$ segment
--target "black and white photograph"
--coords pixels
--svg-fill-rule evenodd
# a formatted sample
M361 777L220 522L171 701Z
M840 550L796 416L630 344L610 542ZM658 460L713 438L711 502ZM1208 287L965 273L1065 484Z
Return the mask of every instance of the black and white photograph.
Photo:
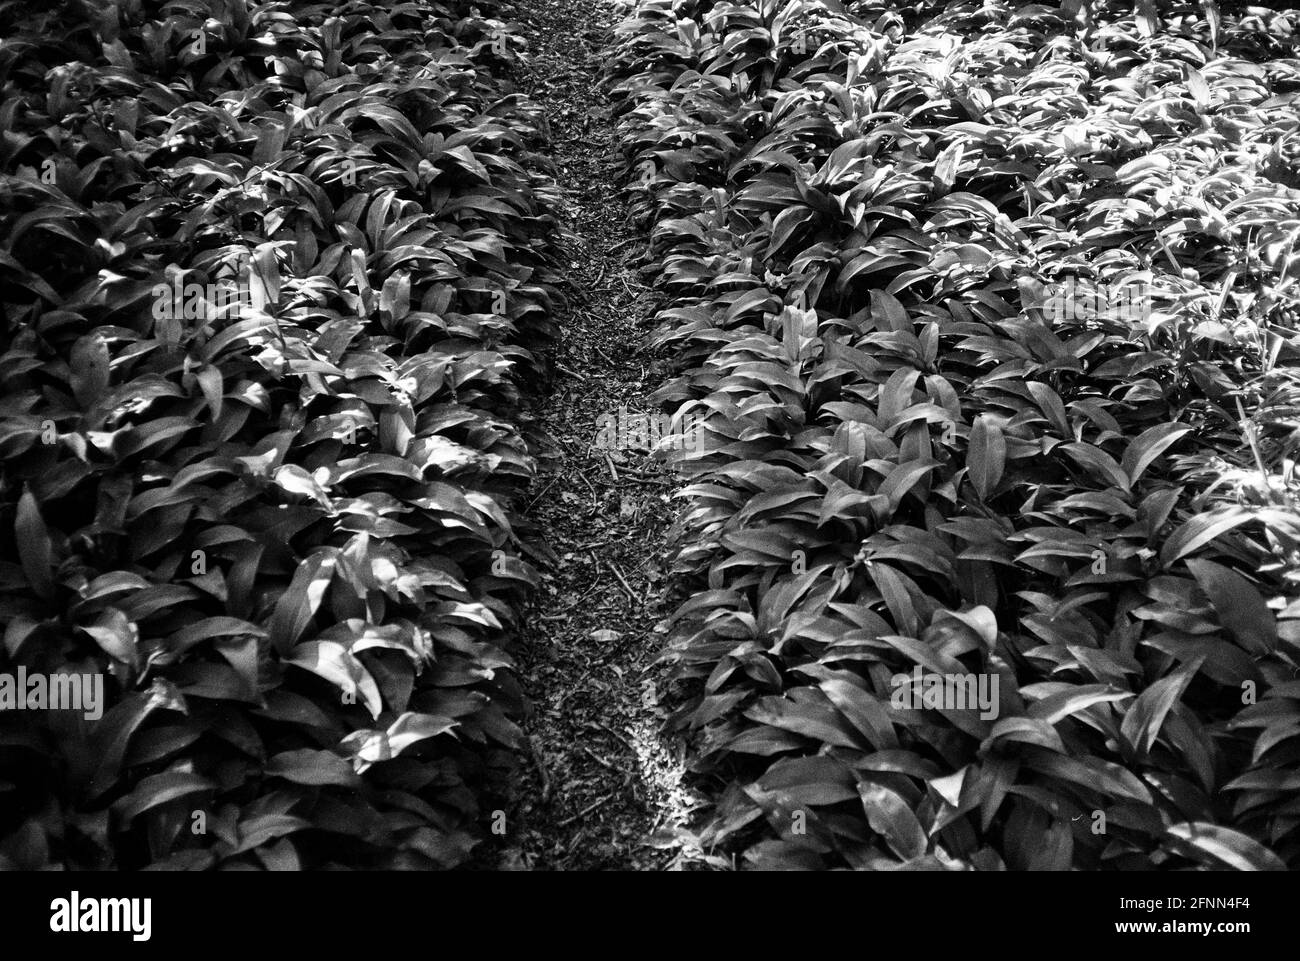
M798 891L786 871L827 876L826 899L851 897L945 934L926 898L970 903L1080 884L1072 926L1109 944L1246 946L1286 890L1265 874L1300 868L1300 8L1207 0L0 0L0 875L6 930L166 944L167 896L261 900L383 890L416 872L456 874L421 890L574 891L625 885L604 875L697 874L637 891ZM702 876L778 874L762 886Z

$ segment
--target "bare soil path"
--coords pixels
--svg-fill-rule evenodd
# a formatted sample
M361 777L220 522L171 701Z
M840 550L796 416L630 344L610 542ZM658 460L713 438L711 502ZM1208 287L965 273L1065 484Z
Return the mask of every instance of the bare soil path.
M545 576L535 606L526 616L518 667L535 713L527 725L532 757L520 776L506 839L493 866L511 869L656 869L680 866L684 857L663 840L686 816L693 802L681 784L681 756L658 736L665 713L656 705L661 677L652 663L662 648L663 589L673 481L646 452L596 445L602 415L618 430L621 411L649 413L645 400L663 378L644 343L655 303L635 270L645 248L620 196L614 134L599 81L616 16L614 6L594 0L532 0L507 15L527 28L526 63L518 70L518 85L544 109L549 126L565 227L573 234L566 264L572 302L557 316L561 331L555 387L535 415L540 426L558 445L544 457L526 514L560 560Z

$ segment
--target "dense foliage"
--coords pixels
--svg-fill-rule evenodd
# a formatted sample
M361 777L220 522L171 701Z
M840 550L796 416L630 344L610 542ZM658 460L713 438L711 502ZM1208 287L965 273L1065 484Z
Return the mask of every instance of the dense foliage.
M657 342L677 368L655 399L699 434L665 454L684 479L674 568L689 595L673 618L678 730L711 804L685 839L718 866L863 869L1294 868L1300 865L1300 333L1300 12L1198 0L1067 0L1062 5L819 0L635 0L620 30L609 78L635 212L650 237L650 273L663 297ZM527 397L546 377L563 242L539 109L508 83L518 38L494 2L0 1L0 868L457 867L496 825L525 707L507 647L546 551L518 513L535 468ZM12 676L106 677L104 713L11 709ZM899 700L900 679L923 674L990 681L992 708Z
M631 187L652 234L653 273L666 298L659 343L675 352L681 371L658 395L666 407L704 419L705 449L673 455L687 486L676 566L694 592L678 611L673 660L690 698L676 717L715 803L695 840L710 856L761 867L964 868L1295 867L1300 864L1300 583L1296 477L1300 158L1300 13L1251 8L1230 17L1211 2L954 3L892 9L873 0L639 0L623 28L612 79ZM997 715L893 704L890 679L914 671L998 678ZM1141 313L1097 308L1118 285L1143 290ZM1065 287L1075 309L1054 310L1043 291Z
M519 397L540 375L555 294L553 188L543 159L537 111L499 79L514 54L510 28L463 2L92 1L0 5L0 268L4 321L0 344L0 672L108 672L107 711L95 722L76 712L0 712L0 866L293 868L299 866L447 867L462 863L491 822L485 806L516 746L522 697L502 644L535 573L512 504L534 471Z

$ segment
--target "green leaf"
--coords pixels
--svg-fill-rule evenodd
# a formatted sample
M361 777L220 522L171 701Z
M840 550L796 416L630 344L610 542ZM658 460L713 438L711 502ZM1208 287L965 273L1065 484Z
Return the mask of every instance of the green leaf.
M907 493L926 475L938 467L938 462L927 459L898 464L876 491L877 496L888 498L891 515L896 510Z
M196 380L205 399L209 406L213 422L219 422L222 414L224 395L224 384L221 370L216 366L209 364L203 366L196 371Z
M281 753L271 758L264 773L270 777L280 777L298 784L313 786L332 785L346 787L356 787L360 782L352 767L345 759L329 751L305 748Z
M382 710L382 700L376 683L364 666L340 643L329 641L311 641L296 646L285 662L316 674L338 687L351 697L355 697L359 694L372 717L377 718Z
M887 564L881 563L869 563L868 572L873 582L880 591L898 631L906 636L915 637L919 630L920 622L904 577Z
M1181 558L1226 532L1252 519L1253 515L1250 511L1234 505L1199 514L1182 524L1162 547L1160 554L1161 563L1167 568Z
M873 320L879 330L890 329L897 332L911 333L913 329L912 324L906 309L899 300L891 294L878 289L871 291L871 311Z
M168 648L174 652L182 652L206 639L227 636L252 635L258 637L266 637L266 631L260 626L238 618L223 616L202 619L172 634L168 639Z
M940 153L936 159L933 181L936 196L941 196L947 193L953 186L964 154L964 144L962 139L957 139Z
M1003 739L1033 744L1062 754L1066 753L1065 745L1056 729L1044 721L1022 717L1012 717L999 720L995 723L981 746L981 753L986 753L996 741Z
M1166 423L1148 429L1130 442L1124 453L1121 466L1131 483L1135 483L1150 463L1165 450L1193 429L1185 425Z
M1145 804L1153 803L1149 790L1133 773L1120 765L1090 756L1077 758L1054 754L1038 754L1026 763L1030 766L1043 773L1077 784L1086 789L1103 792L1117 798L1129 799Z
M271 840L291 833L313 827L311 822L303 818L286 814L266 814L238 823L239 842L229 854L235 854L254 849Z
M835 804L858 797L852 773L845 765L826 755L777 760L756 783L765 791L782 794L795 805L819 806Z
M36 500L30 490L25 490L19 500L15 521L15 541L23 571L32 590L41 598L48 600L54 597L54 584L51 573L53 562L51 541Z
M1136 20L1139 36L1145 39L1155 36L1159 28L1159 21L1156 0L1136 0Z
M98 762L88 790L89 799L94 800L115 787L122 762L134 734L149 715L158 710L168 710L183 714L187 710L184 697L171 682L155 677L149 690L144 692L132 692L108 710L98 723L93 733L93 744Z
M139 662L139 634L136 625L118 608L108 608L93 624L80 626L83 631L91 636L103 650L116 660L135 668Z
M397 718L389 727L386 732L391 753L395 756L417 742L453 731L458 722L450 718L415 712L406 712Z
M118 593L147 589L151 583L139 575L124 571L113 571L97 577L80 590L83 604Z
M872 693L851 682L836 678L829 678L821 682L820 687L830 701L844 716L847 721L862 734L866 741L878 749L892 749L898 747L898 740L887 710Z
M1191 849L1191 853L1211 862L1215 866L1225 865L1238 870L1253 870L1286 871L1286 866L1280 857L1258 842L1240 832L1208 822L1186 822L1168 827L1166 836Z
M1098 703L1122 700L1133 696L1129 691L1116 691L1108 685L1079 685L1047 696L1034 703L1027 712L1029 717L1050 724L1055 724L1063 719Z
M744 716L756 722L796 733L822 743L848 748L861 749L860 743L843 725L840 715L832 710L829 704L817 704L809 702L806 696L811 693L821 697L815 689L796 689L795 694L802 698L802 702L789 698L778 696L764 697L746 711Z
M71 385L74 396L83 407L88 408L103 396L107 389L110 377L110 358L107 343L102 334L97 331L79 338L73 346L70 357Z
M867 782L860 782L858 786L859 795L871 829L885 838L886 842L896 855L905 860L918 857L926 853L927 843L925 832L915 815L902 797L884 786Z
M1069 825L1055 820L1048 828L1039 835L1034 845L1034 850L1026 870L1031 872L1044 871L1068 871L1072 868L1073 836Z
M1253 584L1244 577L1225 567L1205 559L1188 559L1187 565L1217 612L1220 622L1233 636L1241 647L1256 656L1273 652L1278 642L1277 622L1263 598Z
M214 646L240 678L245 686L247 698L260 703L261 697L259 686L259 646L258 637L253 635L224 636L215 641Z
M806 747L806 742L802 741L796 734L766 725L760 725L741 731L722 745L721 749L736 753L768 756L790 750L796 750Z
M1068 454L1078 463L1087 469L1096 477L1126 492L1130 489L1129 476L1113 458L1095 446L1084 443L1071 443L1062 445L1059 449Z
M991 652L997 644L998 629L996 615L989 607L982 605L975 605L967 610L941 610L937 612L932 623L942 625L945 620L950 619L959 621L972 631Z
M380 293L380 306L381 316L387 318L390 323L400 322L409 314L411 287L410 272L406 270L399 270L390 275L385 281Z
M301 636L322 602L325 592L333 577L337 561L337 550L323 548L299 564L290 585L277 602L270 624L270 635L279 653L286 654Z
M1172 673L1153 684L1141 693L1125 714L1121 727L1121 735L1132 749L1136 760L1144 761L1155 743L1165 718L1184 691L1204 661L1204 657L1198 656L1187 661Z
M980 499L986 501L995 490L1004 470L1006 453L1006 443L1001 428L990 415L984 414L977 417L972 427L967 458L967 465L970 479Z
M189 795L216 790L218 786L215 782L192 772L172 770L143 778L132 792L114 805L114 811L123 822L129 822L140 814L159 806Z
M277 468L272 475L272 482L287 493L311 498L328 510L332 507L328 494L313 475L297 464L284 464Z

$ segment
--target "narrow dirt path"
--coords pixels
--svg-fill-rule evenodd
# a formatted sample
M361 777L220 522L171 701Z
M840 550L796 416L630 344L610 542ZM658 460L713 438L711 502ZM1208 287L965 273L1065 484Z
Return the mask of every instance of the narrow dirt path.
M662 839L687 815L692 800L681 786L682 760L657 736L665 714L656 704L659 674L652 662L662 648L662 595L672 480L645 451L595 443L601 425L609 425L617 442L622 411L647 413L646 398L663 380L644 343L654 304L633 266L645 249L619 194L614 134L599 82L616 15L611 5L594 0L534 0L506 15L528 28L527 63L519 70L518 83L544 109L550 128L564 223L574 236L566 265L572 303L557 316L561 331L555 389L534 416L558 446L545 457L526 514L561 561L546 574L535 606L527 615L518 668L535 713L526 727L532 749L531 764L522 771L507 839L495 866L516 869L651 869L677 866L684 858Z

